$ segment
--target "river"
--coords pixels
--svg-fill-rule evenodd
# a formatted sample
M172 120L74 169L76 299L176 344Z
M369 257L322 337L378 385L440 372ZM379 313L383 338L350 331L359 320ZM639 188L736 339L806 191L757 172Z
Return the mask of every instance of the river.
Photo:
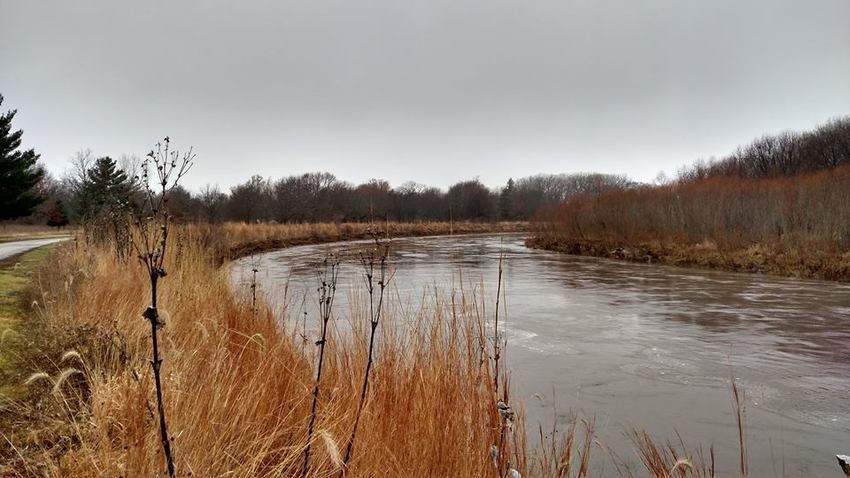
M688 445L715 445L719 476L729 476L737 467L737 433L730 386L733 375L745 392L750 476L840 476L834 454L850 452L850 284L637 264L572 256L526 248L521 234L396 239L392 243L393 282L402 300L416 301L435 285L443 291L463 283L472 288L483 281L486 292L495 295L500 253L504 255L504 283L507 308L508 363L515 391L525 402L528 430L551 426L553 418L562 425L570 411L586 417L596 416L598 440L633 465L637 461L624 431L638 426L657 436L678 441L677 431ZM353 243L337 243L328 245L304 246L269 252L237 261L231 272L239 288L252 267L257 267L259 288L278 307L300 307L313 302L316 290L315 262L332 250L349 248ZM338 310L345 311L345 288L362 288L361 269L353 262L342 268ZM288 282L287 304L281 300ZM597 471L592 476L607 476L607 471Z

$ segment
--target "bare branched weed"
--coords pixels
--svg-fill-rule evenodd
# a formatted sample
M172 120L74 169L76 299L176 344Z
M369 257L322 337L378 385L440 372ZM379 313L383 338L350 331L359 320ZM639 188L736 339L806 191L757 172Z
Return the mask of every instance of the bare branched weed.
M319 403L325 352L328 348L329 332L333 315L333 306L337 288L340 260L338 256L329 254L318 268L317 275L319 285L318 290L318 305L321 323L319 340L315 343L319 350L315 383L313 388L311 409L307 432L307 437L301 476L305 478L310 470L310 454L318 411L317 407Z
M359 258L369 299L369 341L366 366L363 375L363 381L359 397L354 421L351 433L347 443L340 473L341 477L345 475L352 453L363 409L366 402L371 370L374 362L376 333L385 304L385 293L393 275L389 262L390 245L388 241L381 240L379 236L375 235L373 244L360 251Z
M169 247L169 238L171 218L169 212L170 193L178 184L180 180L193 167L195 156L191 148L182 154L170 147L170 137L165 137L143 160L141 170L141 183L144 196L144 208L133 217L134 234L129 235L130 243L135 252L140 263L146 270L149 276L151 301L142 315L151 324L151 337L152 351L150 363L153 373L160 436L168 475L172 478L176 477L176 471L171 443L172 439L168 433L162 381L162 360L159 350L158 332L165 324L165 314L158 309L158 284L167 274L164 266L166 256L174 246ZM178 243L177 250L183 250ZM116 236L116 244L120 241Z

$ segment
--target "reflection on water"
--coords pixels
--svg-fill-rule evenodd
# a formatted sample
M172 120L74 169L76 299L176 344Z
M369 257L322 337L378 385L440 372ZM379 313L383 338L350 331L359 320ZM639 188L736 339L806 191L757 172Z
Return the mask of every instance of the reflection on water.
M753 476L838 476L833 455L850 451L850 348L850 286L845 284L623 263L526 249L519 234L399 239L393 243L396 297L414 307L429 287L444 290L464 284L484 284L484 291L495 291L499 256L504 251L509 344L508 361L516 387L526 404L529 425L546 423L570 410L597 417L600 440L628 458L629 444L622 434L625 428L639 425L660 436L674 436L677 430L688 443L715 444L720 471L733 471L738 449L729 388L732 373L746 390L750 465ZM232 270L236 281L252 263L258 265L260 286L280 307L291 307L290 315L310 306L315 289L315 270L312 264L324 256L329 247L342 250L351 244L295 247L241 260ZM341 270L341 290L362 286L359 267L351 261ZM282 304L284 286L290 278L287 304ZM345 311L345 292L337 310Z

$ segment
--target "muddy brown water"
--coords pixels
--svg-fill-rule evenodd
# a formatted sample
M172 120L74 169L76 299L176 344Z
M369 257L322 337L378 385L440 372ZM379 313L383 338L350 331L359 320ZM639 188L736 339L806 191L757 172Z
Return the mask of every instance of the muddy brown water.
M395 299L415 308L425 294L463 287L495 295L499 255L505 253L504 267L508 347L507 357L515 392L525 403L530 440L533 444L538 422L549 428L554 420L562 428L570 412L596 419L597 439L638 470L634 449L623 431L638 426L658 437L679 441L677 434L690 446L714 444L719 476L731 476L737 468L737 433L730 389L732 377L744 388L750 476L842 476L833 456L850 450L850 284L635 264L565 255L525 248L523 235L511 234L398 239L392 242ZM337 243L328 245L292 247L238 260L232 270L235 287L247 289L246 280L252 267L257 267L259 288L279 309L286 307L292 317L308 310L308 321L315 322L316 266L329 250L349 250L357 243ZM352 259L342 267L336 311L346 314L348 290L362 289L361 269ZM615 474L606 452L597 447L595 477Z

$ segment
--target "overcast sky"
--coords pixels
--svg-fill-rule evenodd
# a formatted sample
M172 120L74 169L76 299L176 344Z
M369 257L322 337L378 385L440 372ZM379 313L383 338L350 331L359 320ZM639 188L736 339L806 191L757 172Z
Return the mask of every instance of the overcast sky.
M476 176L492 187L526 174L590 171L622 173L647 181L663 170L670 174L697 158L723 154L763 133L810 128L832 117L850 114L850 0L438 0L192 1L0 1L0 91L6 98L2 109L18 108L16 127L24 129L25 145L36 148L50 171L61 173L75 150L90 148L100 155L145 154L161 136L170 135L175 145L196 147L199 162L186 181L191 189L208 182L228 187L255 173L273 177L324 169L354 183L381 176L396 185L408 180L441 186Z

